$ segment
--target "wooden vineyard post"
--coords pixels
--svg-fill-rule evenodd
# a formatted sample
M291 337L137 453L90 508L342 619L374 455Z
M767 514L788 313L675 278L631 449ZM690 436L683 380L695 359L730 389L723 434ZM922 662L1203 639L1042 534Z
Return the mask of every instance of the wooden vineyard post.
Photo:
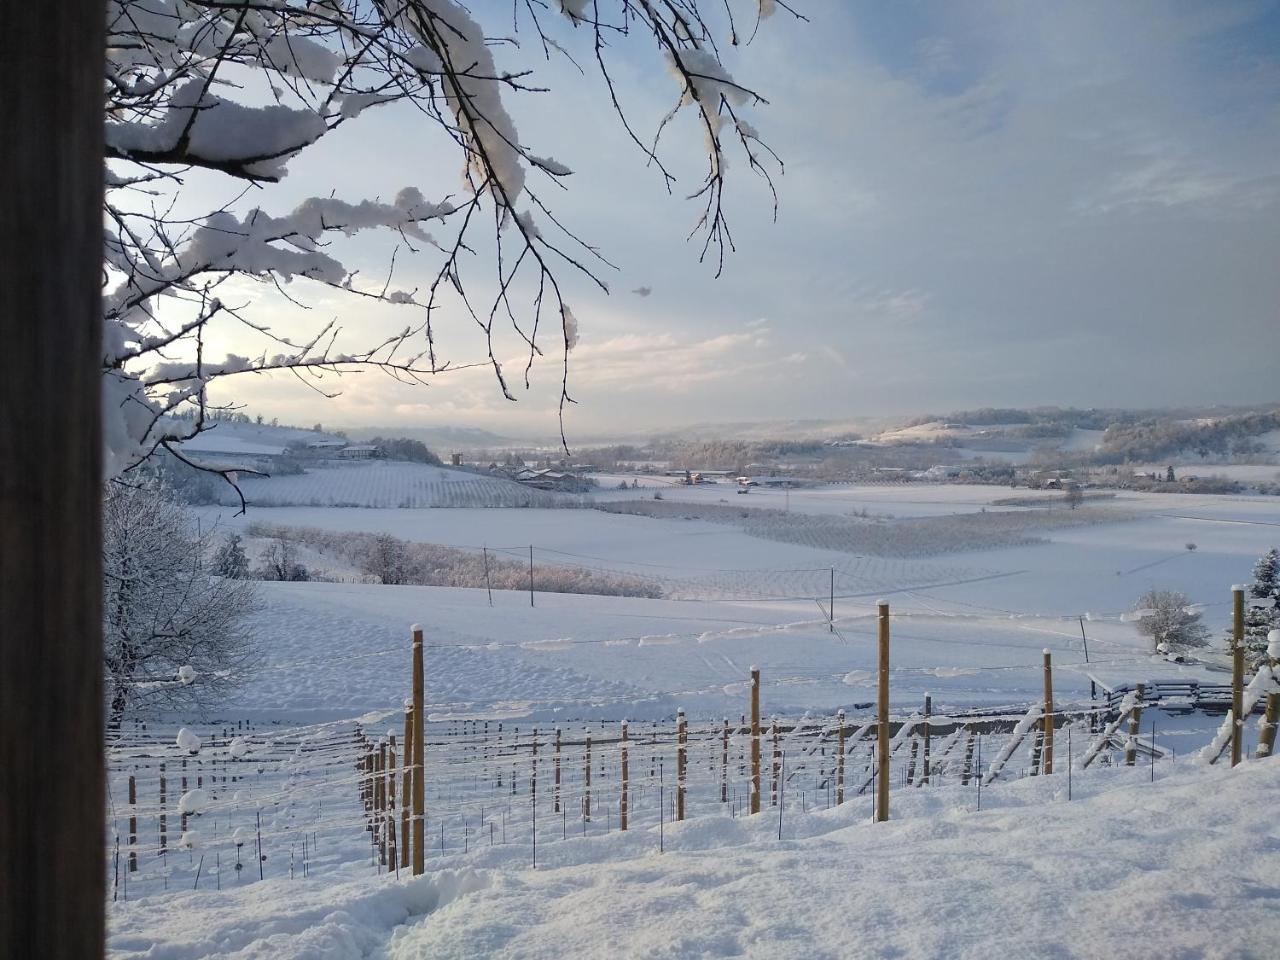
M388 847L386 825L387 800L386 781L387 747L385 740L381 740L379 744L376 762L376 774L375 793L377 813L377 828L374 835L378 838L380 862L382 866L387 865L387 851Z
M186 773L187 769L187 758L183 757L181 761L180 790L180 797L186 794L188 786L188 781ZM188 815L184 810L180 810L180 836L187 833L188 819Z
M410 824L410 816L412 789L413 716L412 701L406 701L404 715L404 752L402 761L400 835L400 868L409 869L412 846Z
M425 696L423 670L424 644L422 627L414 625L412 629L413 661L412 692L413 701L412 774L412 811L413 857L412 874L417 877L425 872L425 752L424 748L425 730Z
M624 719L621 725L621 755L620 759L621 777L620 805L619 809L620 819L620 830L626 832L628 825L629 787L628 727L628 722Z
M721 774L721 804L728 803L728 766L729 744L729 723L727 718L723 718L722 735Z
M926 693L924 699L924 715L922 727L922 760L920 785L928 785L930 778L930 738L931 734L930 725L931 709L932 703L930 695Z
M967 786L972 776L974 755L975 737L971 729L967 731L966 740L962 770L962 785Z
M554 812L561 812L561 728L556 728L555 734L554 757Z
M778 807L779 795L779 767L780 755L778 721L776 717L771 717L771 731L770 729L772 744L771 771L771 807Z
M159 803L160 807L159 820L159 842L161 853L165 852L167 848L167 836L166 829L167 825L166 808L166 788L165 765L162 761L159 766L160 773L159 780Z
M397 740L394 732L389 732L389 744L387 764L387 784L386 788L388 797L386 822L389 833L389 851L390 863L394 868L399 864L398 841L396 826L397 792L396 788L397 764Z
M1055 726L1053 696L1051 651L1045 647L1043 654L1044 715L1042 720L1043 734L1043 743L1041 760L1043 773L1049 775L1053 773L1054 747L1054 730Z
M837 739L836 782L836 806L842 805L844 801L845 769L845 746L846 732L845 711L839 710L837 716L838 730Z
M1136 701L1130 713L1128 736L1125 752L1125 765L1134 767L1136 760L1136 739L1139 733L1144 693L1144 684L1139 683L1135 685Z
M128 845L129 847L128 872L137 872L137 853L135 848L137 843L137 818L136 813L137 809L136 778L131 774L128 781L128 801L130 809Z
M1233 725L1231 743L1231 767L1237 766L1241 762L1244 721L1243 713L1244 635L1244 586L1234 586L1233 591L1233 637L1232 713Z
M758 814L760 810L761 771L760 716L760 672L758 667L752 666L750 671L751 681L751 783L750 809L752 814Z
M890 640L889 603L881 599L878 603L878 697L877 720L877 765L876 821L883 822L889 820L889 743L889 654Z
M676 821L683 821L685 817L685 799L687 764L687 722L683 709L678 709L677 714L677 762Z
M591 735L588 728L585 733L584 751L583 794L583 807L582 814L584 822L589 822L591 818Z
M1256 758L1264 758L1271 755L1275 741L1277 721L1280 717L1280 694L1275 691L1276 680L1280 678L1277 672L1280 667L1280 630L1271 630L1268 634L1268 645L1267 649L1268 665L1273 674L1272 689L1267 695L1263 722L1260 727L1258 743L1255 752Z

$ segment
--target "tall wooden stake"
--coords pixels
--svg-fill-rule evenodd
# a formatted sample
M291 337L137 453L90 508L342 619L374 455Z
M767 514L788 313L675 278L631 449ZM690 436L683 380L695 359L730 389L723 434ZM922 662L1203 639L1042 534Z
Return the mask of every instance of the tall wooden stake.
M760 813L761 773L760 712L760 669L753 665L750 670L751 684L751 785L750 808L752 814Z
M413 709L411 699L405 706L404 739L404 752L402 763L400 834L400 867L406 869L410 867L412 842L410 823L410 813L412 805L413 727Z
M628 826L629 787L628 728L627 720L623 720L621 726L621 774L620 811L620 831L626 831Z
M1134 767L1136 760L1136 742L1140 729L1140 724L1145 688L1144 684L1140 683L1135 685L1136 702L1130 714L1128 737L1125 753L1125 765Z
M838 728L837 741L836 788L836 805L842 805L844 801L845 759L846 720L844 711L840 710L837 715Z
M555 735L554 758L554 812L561 812L561 728L556 728Z
M1259 759L1272 755L1276 734L1277 721L1280 716L1280 693L1275 692L1273 683L1273 690L1267 694L1264 718L1259 731L1259 738L1255 753ZM1271 630L1268 635L1268 664L1273 673L1273 678L1280 679L1280 630Z
M390 733L387 763L387 796L388 802L387 825L390 836L389 845L389 853L391 866L398 868L399 864L398 840L396 828L397 788L397 739L395 733ZM304 859L304 877L306 874L306 863Z
M723 718L722 735L721 776L721 804L728 803L728 765L729 743L729 723L727 718Z
M677 790L676 821L684 821L685 803L687 760L687 724L684 711L680 709L677 713Z
M883 600L878 603L878 674L877 773L878 779L877 788L876 821L883 822L889 819L889 691L889 658L890 638L889 603Z
M1051 652L1046 647L1043 651L1043 665L1044 713L1042 718L1043 742L1041 760L1043 772L1047 775L1053 774L1054 727L1054 715Z
M386 821L387 801L386 780L387 746L386 741L381 741L376 755L375 768L375 796L376 818L377 827L375 831L379 846L380 865L385 866L387 862L387 840Z
M1233 646L1232 705L1233 726L1231 744L1231 766L1236 766L1241 762L1244 721L1243 713L1244 633L1244 586L1235 586L1233 590Z
M529 590L530 606L534 607L534 599L533 546L529 546Z
M919 785L928 785L930 778L930 743L931 735L930 722L932 701L930 695L926 694L924 698L924 717L921 731L922 741L922 774L919 781Z
M412 874L417 877L425 872L425 725L425 699L423 667L424 645L422 628L416 625L412 628L413 660L412 695L413 699L412 774L412 813L413 855Z
M779 800L780 754L778 722L776 716L771 718L772 761L771 766L771 806L778 806Z
M136 806L137 802L136 785L135 775L130 775L128 782L128 802L130 807L128 844L129 848L128 867L128 872L136 872L138 867L137 854L135 849L137 842L137 825Z
M583 820L585 829L585 823L590 821L591 817L591 736L589 728L585 733L583 782L584 786L583 803Z

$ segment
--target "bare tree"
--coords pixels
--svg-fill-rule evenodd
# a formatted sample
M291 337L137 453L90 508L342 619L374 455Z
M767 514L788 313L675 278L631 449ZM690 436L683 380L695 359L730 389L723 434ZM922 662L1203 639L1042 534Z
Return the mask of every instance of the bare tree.
M1153 651L1157 653L1168 653L1181 649L1197 648L1206 646L1210 631L1201 623L1201 613L1193 606L1189 597L1182 592L1169 590L1150 590L1139 599L1134 610L1138 632L1152 641Z
M782 167L745 115L762 97L730 76L716 38L728 37L732 48L748 41L784 0L527 0L486 6L485 19L452 0L107 0L108 59L105 90L107 180L103 365L107 475L120 475L161 445L185 460L178 441L208 427L209 384L237 376L287 370L328 396L335 374L373 367L403 381L420 382L460 366L444 358L435 338L435 317L446 309L473 320L488 354L471 365L489 366L503 395L514 401L513 382L495 350L495 329L505 324L526 350L525 384L552 328L560 361L561 436L577 322L561 286L562 269L604 289L610 262L557 217L541 191L544 184L562 188L571 170L521 141L504 99L549 92L529 69L505 70L497 62L504 51L529 43L545 57L590 58L623 128L670 193L676 180L658 152L663 131L687 107L704 135L706 174L688 195L701 205L693 233L719 269L733 241L723 203L728 151L734 146L776 199L771 176ZM311 197L280 213L241 202L252 189L284 178L288 161L368 112L394 106L411 111L463 162L464 193L431 200L410 184L390 200L358 197L358 183L342 183L339 196ZM351 346L334 321L291 336L266 323L228 280L255 280L303 311L308 284L350 299L399 305L411 318L395 336ZM672 109L651 138L642 139L627 117L609 66L613 58L630 49L655 52L674 80ZM383 229L399 239L383 276L367 279L344 262L338 246L345 235ZM229 188L226 203L195 215L185 209L190 172ZM398 256L431 257L426 289L396 285ZM260 353L213 355L230 331L259 340ZM464 269L483 245L494 272L478 289ZM165 415L194 408L196 416L181 422Z
M362 558L361 567L365 572L379 577L381 584L403 584L411 582L413 562L409 555L405 542L386 534L373 536Z
M109 721L117 724L129 708L210 704L240 680L251 658L246 619L258 602L253 583L209 574L200 562L211 534L197 534L189 513L160 485L153 482L130 484L117 481L109 484L104 504L103 597L104 649Z
M307 568L296 560L296 546L291 539L282 536L274 538L264 546L260 554L261 566L257 574L262 580L291 582L309 580L309 574Z

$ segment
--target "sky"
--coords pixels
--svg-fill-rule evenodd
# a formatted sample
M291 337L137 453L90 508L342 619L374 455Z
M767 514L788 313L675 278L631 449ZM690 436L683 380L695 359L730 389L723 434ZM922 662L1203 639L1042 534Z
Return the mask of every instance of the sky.
M763 22L752 44L724 50L732 76L768 100L744 113L782 160L776 222L769 192L738 152L730 152L725 204L736 247L718 278L690 235L702 207L692 200L706 158L690 111L681 111L663 136L660 154L679 178L671 195L614 115L584 34L563 23L557 36L584 70L555 55L549 63L532 39L492 48L500 68L528 66L550 91L506 98L524 145L573 169L561 188L530 175L558 218L608 258L597 270L610 294L568 267L558 273L562 291L580 324L580 341L569 357L568 440L630 435L706 422L881 417L989 406L1154 406L1270 403L1280 393L1280 2L878 2L874 0L793 0L805 23L779 12ZM469 426L526 438L555 435L562 369L553 342L507 401L484 365L485 340L456 301L438 319L437 348L460 369L411 387L372 372L325 383L328 400L288 378L236 378L234 400L282 421L340 426ZM293 160L286 181L254 193L254 202L277 211L308 195L389 196L408 185L433 198L460 190L458 154L419 115L389 109L369 112ZM317 290L290 289L310 306L304 320L283 298L246 283L264 315L282 326L338 318L353 345L418 318ZM635 128L647 139L679 93L653 46L637 41L612 51L617 91ZM394 238L361 234L344 249L370 276L385 276ZM396 283L428 283L439 262L436 250L397 256ZM493 297L488 254L479 251L467 276L478 301ZM508 330L496 347L507 373L524 368L522 342ZM502 6L489 32L511 35L510 6L475 1L477 16Z

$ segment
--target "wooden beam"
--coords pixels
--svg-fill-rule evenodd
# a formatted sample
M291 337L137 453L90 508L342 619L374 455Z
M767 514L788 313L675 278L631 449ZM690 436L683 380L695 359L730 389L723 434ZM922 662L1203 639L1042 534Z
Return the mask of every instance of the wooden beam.
M0 384L0 691L5 721L0 751L0 957L39 957L43 960L101 957L104 950L105 870L101 586L101 273L102 265L104 6L96 0L31 5L6 0L0 8L5 26L5 54L0 59L0 83L10 94L0 99L0 238L0 329L6 361Z

